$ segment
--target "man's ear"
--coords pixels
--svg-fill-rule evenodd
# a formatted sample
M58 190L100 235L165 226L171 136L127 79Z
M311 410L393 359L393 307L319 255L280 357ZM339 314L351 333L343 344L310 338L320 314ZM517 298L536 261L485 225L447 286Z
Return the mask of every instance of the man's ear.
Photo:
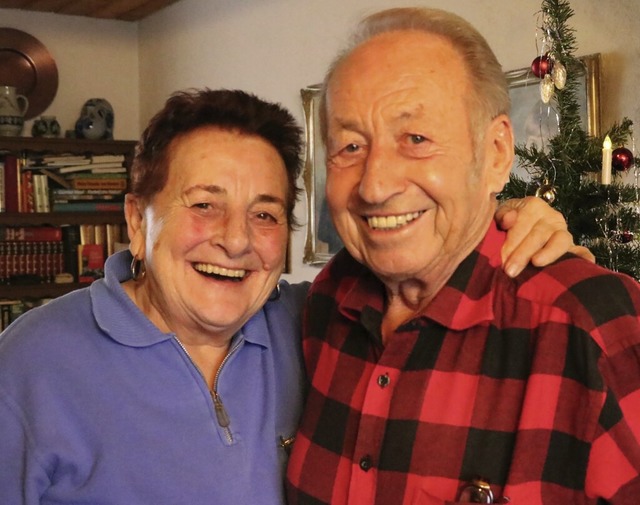
M132 255L138 259L143 260L145 255L145 234L146 222L144 216L144 210L145 206L140 198L132 194L127 194L125 197L125 215L129 240L129 249Z
M494 118L487 129L485 140L485 161L488 186L491 192L495 194L501 192L508 179L512 167L514 156L514 138L512 126L508 116L503 114Z

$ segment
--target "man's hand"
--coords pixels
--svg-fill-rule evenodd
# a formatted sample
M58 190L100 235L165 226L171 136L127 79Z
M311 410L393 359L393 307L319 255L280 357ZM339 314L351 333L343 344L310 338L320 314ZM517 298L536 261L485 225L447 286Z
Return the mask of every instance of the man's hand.
M566 221L561 213L553 209L541 199L536 197L528 197L521 199L510 199L498 207L495 217L497 223L500 228L507 231L507 237L502 250L502 261L505 272L511 277L517 276L529 262L536 266L544 266L556 260L566 252L570 252L595 263L595 257L586 247L574 245L572 235L568 232Z

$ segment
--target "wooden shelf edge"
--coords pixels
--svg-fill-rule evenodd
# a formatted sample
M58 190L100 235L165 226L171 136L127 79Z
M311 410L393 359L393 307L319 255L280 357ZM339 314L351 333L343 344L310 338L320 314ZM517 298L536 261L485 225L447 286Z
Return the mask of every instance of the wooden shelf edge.
M4 137L0 136L0 151L12 152L19 151L26 151L60 153L68 152L81 153L106 154L127 154L131 153L136 143L136 140L95 140L60 138L9 137Z
M49 225L53 226L87 224L110 224L108 223L123 224L125 221L124 212L101 212L97 213L89 212L59 212L37 213L9 213L5 212L0 214L0 226L44 226Z
M90 284L84 283L68 283L60 284L51 283L47 284L21 285L4 285L0 286L0 299L28 299L53 298L60 296L80 288L86 287Z

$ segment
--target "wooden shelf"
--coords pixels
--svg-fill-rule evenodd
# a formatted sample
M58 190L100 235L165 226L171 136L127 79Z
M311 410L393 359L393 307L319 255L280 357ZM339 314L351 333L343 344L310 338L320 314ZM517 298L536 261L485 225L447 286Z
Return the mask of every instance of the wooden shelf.
M86 155L112 154L125 156L125 166L130 167L133 158L136 141L124 140L108 140L96 141L84 139L16 137L8 137L0 136L0 161L5 154L12 154L16 156L27 156L35 154L63 154ZM52 226L94 224L125 224L124 212L117 212L50 212L46 213L6 212L0 213L0 226ZM54 298L89 284L83 283L66 283L62 284L48 283L46 284L26 284L0 285L0 299L14 300L27 299Z
M124 213L118 212L59 212L37 213L12 213L2 212L0 215L0 226L58 226L66 224L72 225L85 224L105 224L112 223L121 224L125 222Z
M0 152L9 152L24 151L54 153L58 154L63 153L88 154L120 154L131 155L136 144L136 141L122 140L106 140L98 141L83 139L53 138L13 137L6 137L0 136Z
M82 283L63 283L59 284L53 283L47 283L43 284L21 285L0 285L0 299L27 299L54 298L65 294L79 288L88 286L90 284Z

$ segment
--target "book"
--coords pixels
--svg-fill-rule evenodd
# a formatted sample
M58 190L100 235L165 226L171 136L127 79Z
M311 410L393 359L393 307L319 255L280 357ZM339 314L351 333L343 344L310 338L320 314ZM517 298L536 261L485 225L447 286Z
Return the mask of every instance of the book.
M127 179L127 174L102 174L80 173L71 173L65 176L68 180L79 179L123 179Z
M122 162L112 162L108 163L106 162L104 163L88 163L76 165L63 166L58 169L58 172L62 174L86 171L97 170L115 169L117 168L122 169L121 172L126 172L126 168L122 166Z
M97 178L96 179L90 178L75 178L70 180L70 187L76 189L105 189L126 190L128 182L126 178L105 178L101 179ZM108 175L106 174L86 174L89 175Z
M80 244L78 247L78 265L79 269L78 278L78 282L91 282L99 278L104 277L104 265L105 259L103 246L100 244Z
M21 171L20 175L21 181L21 197L19 209L20 212L26 212L31 213L35 212L35 195L33 177L33 171Z
M80 224L79 227L79 244L91 244L95 243L95 224Z
M77 201L124 201L124 192L120 190L81 190L53 189L51 192L51 201L54 202L65 203Z
M12 155L6 155L4 158L4 176L5 198L5 208L6 212L19 212L20 208L20 178L18 158Z
M0 160L0 212L4 212L6 211L5 202L5 196L4 173L4 162Z
M124 209L124 202L120 201L109 202L95 201L77 201L65 203L57 202L53 201L51 207L52 212L122 212Z
M53 188L50 193L54 196L64 198L72 198L82 196L96 197L100 198L104 196L124 197L124 191L120 190L81 189L65 188Z
M108 223L106 226L107 252L107 256L114 254L117 250L118 245L117 244L121 243L128 238L127 236L126 225L127 224L123 225L115 223Z
M33 176L35 197L35 212L50 212L49 190L48 185L48 177L44 174L34 174Z
M106 166L96 165L91 169L91 173L95 174L108 173L127 173L127 168L121 165L116 165Z
M103 223L94 225L94 243L97 244L102 245L104 254L105 252L105 258L107 255L107 225Z
M77 281L79 272L78 267L78 247L81 243L80 232L80 226L76 225L65 225L61 227L63 247L63 271L72 275L74 280Z
M106 163L117 162L121 163L125 161L125 155L102 154L100 155L95 155L91 156L91 161L94 163Z
M7 241L55 241L62 240L62 231L60 227L50 226L34 226L30 227L4 227L0 228L0 240Z
M87 163L89 159L87 156L79 155L50 155L37 158L35 158L36 161L45 164L54 165L60 163L60 164L67 163L71 164L76 163Z

